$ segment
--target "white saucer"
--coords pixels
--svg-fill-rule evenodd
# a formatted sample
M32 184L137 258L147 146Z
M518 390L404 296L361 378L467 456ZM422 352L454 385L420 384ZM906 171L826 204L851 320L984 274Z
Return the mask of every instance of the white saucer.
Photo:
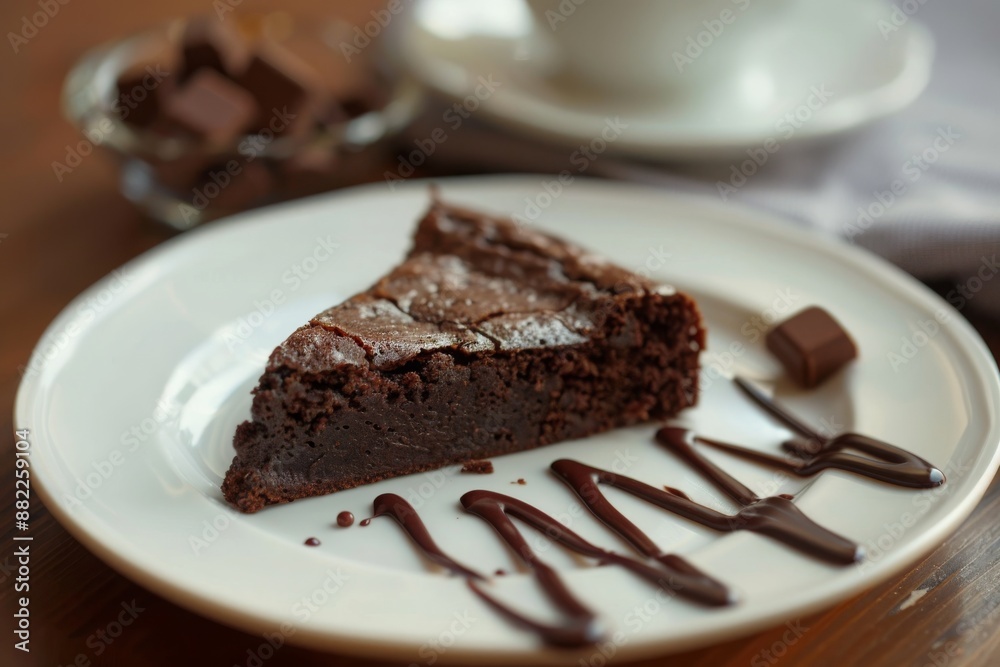
M366 517L378 493L393 492L410 499L443 549L480 570L509 572L491 583L496 594L543 619L549 608L532 577L519 570L488 525L462 510L457 499L472 488L499 491L530 502L598 545L631 554L547 469L563 456L683 490L698 502L731 513L728 499L653 441L653 423L494 459L493 475L463 475L453 466L241 515L225 504L218 486L233 456L233 430L250 415L251 391L273 347L318 311L373 283L406 253L415 222L428 205L428 183L414 180L390 192L380 183L259 210L196 229L153 249L84 292L53 321L36 349L17 394L15 428L31 430L31 485L53 515L85 546L128 577L178 604L235 627L323 650L432 664L601 664L595 648L558 652L496 614L457 579L430 567L389 519L376 519L368 528L331 526L342 509ZM582 179L565 189L538 218L539 228L566 236L627 266L694 294L710 331L698 407L683 414L684 423L700 433L774 452L788 433L747 401L716 370L773 379L782 373L759 333L770 316L815 303L828 307L853 335L862 354L849 370L812 392L777 386L778 397L810 422L860 432L904 446L941 467L950 478L933 490L902 489L834 470L804 481L714 452L702 452L761 495L796 494L795 502L811 519L867 547L867 558L856 566L834 566L747 531L720 535L631 497L613 496L617 506L661 546L725 581L740 598L731 608L711 609L669 597L626 571L571 557L539 534L528 533L530 543L586 604L600 611L618 660L633 660L701 646L776 625L842 601L901 571L941 542L968 516L985 491L1000 464L1000 378L987 348L965 321L930 290L870 254L795 228L768 215L719 202L617 183ZM450 201L506 214L523 211L525 198L539 196L539 176L441 180L442 195ZM302 544L311 535L323 542L316 549Z
M911 19L894 31L885 30L889 10L882 3L854 0L838 3L792 3L784 24L752 41L754 53L722 77L694 84L684 95L641 101L626 101L553 81L538 50L530 14L520 0L497 0L491 3L471 3L452 0L426 0L418 6L401 37L399 56L402 64L436 91L460 100L479 91L479 97L467 105L472 114L546 140L576 147L602 136L609 118L620 118L628 127L607 144L610 151L657 160L725 158L762 145L770 138L780 145L844 132L904 108L920 94L929 80L934 43L928 30ZM717 45L712 43L689 68L692 73ZM494 92L486 94L479 77L500 83ZM738 15L728 31L741 29ZM715 40L722 41L731 35L724 32Z

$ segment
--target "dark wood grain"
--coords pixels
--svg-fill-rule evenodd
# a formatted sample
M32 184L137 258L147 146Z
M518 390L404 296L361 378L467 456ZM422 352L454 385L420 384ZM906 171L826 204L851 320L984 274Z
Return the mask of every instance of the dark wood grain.
M0 382L1 427L9 435L14 427L10 412L22 365L47 324L77 293L124 262L170 237L171 233L142 219L117 193L114 165L94 154L58 183L51 167L79 137L59 115L59 90L66 70L87 47L176 15L212 10L211 2L183 0L167 3L72 0L16 54L3 45L2 77L0 189L3 207L0 216ZM969 519L942 545L907 573L822 613L787 623L748 637L666 659L645 661L640 665L743 666L787 665L952 666L994 665L1000 661L1000 487L994 484ZM10 629L15 600L13 562L13 439L5 434L0 462L2 549L0 553L0 597L2 605L3 664L44 666L76 664L174 666L181 665L245 665L261 638L219 625L178 607L115 573L68 535L36 499L32 505L32 654L13 651ZM281 4L290 11L317 16L335 9L354 23L385 3L378 0L328 2L302 0ZM288 646L264 663L269 666L348 665L389 664L320 654ZM93 633L116 618L123 606L133 603L143 609L133 624L98 655ZM39 10L36 0L14 0L1 5L0 24L4 31L19 29L23 17ZM1000 323L980 317L971 319L996 355L1000 352ZM246 12L264 4L246 0L239 7Z

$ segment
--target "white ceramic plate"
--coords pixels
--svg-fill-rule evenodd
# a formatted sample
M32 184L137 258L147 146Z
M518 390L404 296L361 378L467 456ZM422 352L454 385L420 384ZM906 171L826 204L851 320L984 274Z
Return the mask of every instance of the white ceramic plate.
M432 88L449 97L469 100L475 114L516 130L571 147L586 145L603 133L610 118L628 126L606 146L609 151L657 160L728 158L771 141L778 145L829 136L854 128L904 108L920 94L929 80L934 43L927 29L912 19L899 26L889 22L891 5L864 0L833 3L809 2L788 3L781 20L760 28L742 15L770 11L770 7L733 1L737 20L707 46L705 60L728 58L734 63L719 75L695 80L678 92L641 101L583 90L576 86L553 82L544 49L540 49L530 16L520 0L473 3L462 0L428 0L422 3L401 37L401 63ZM753 54L736 45L745 37L734 34L751 29L762 31L753 41ZM480 86L483 77L498 83L493 93ZM696 59L688 70L695 73L702 63ZM456 116L442 118L442 127L447 127Z
M286 632L286 640L320 649L417 661L496 663L519 659L575 665L590 652L553 652L485 607L461 582L429 567L388 518L342 530L332 525L339 510L366 517L376 494L393 491L411 499L444 549L482 570L515 569L509 554L482 520L462 512L457 498L474 487L514 494L555 515L598 544L624 551L628 548L581 509L571 492L547 473L548 464L561 456L621 469L651 484L669 484L714 507L731 507L702 479L651 441L655 426L639 427L496 459L493 476L457 475L454 469L410 476L242 516L227 508L218 487L233 454L231 438L236 425L248 416L252 389L271 348L314 313L369 285L401 258L428 199L427 183L415 182L393 192L376 185L259 211L193 231L149 252L83 293L54 320L37 349L16 398L16 427L31 429L34 480L49 510L87 547L135 581L200 614L258 633ZM702 404L683 419L702 433L774 451L785 433L716 375L734 370L765 379L781 374L758 339L759 319L816 302L831 310L857 338L862 358L822 389L805 395L778 384L778 393L811 420L863 432L904 446L947 470L949 482L939 490L914 492L831 471L804 484L720 455L711 455L761 494L800 493L796 502L816 521L869 547L869 561L850 567L830 566L754 534L718 535L611 490L613 500L657 540L733 586L742 600L730 609L707 609L679 600L662 601L650 586L618 568L596 568L567 556L536 533L528 538L582 599L599 609L618 640L617 655L632 658L689 648L784 622L847 597L897 572L941 542L972 510L998 466L1000 386L995 366L982 341L950 307L916 282L871 256L741 208L615 183L579 180L548 201L541 176L444 180L444 197L504 214L521 212L527 198L549 203L537 224L697 295L711 331ZM518 572L497 580L497 594L547 614L530 576ZM323 541L318 549L302 545L312 535ZM725 359L734 342L746 351ZM907 361L890 365L890 352ZM934 330L935 314L947 320Z

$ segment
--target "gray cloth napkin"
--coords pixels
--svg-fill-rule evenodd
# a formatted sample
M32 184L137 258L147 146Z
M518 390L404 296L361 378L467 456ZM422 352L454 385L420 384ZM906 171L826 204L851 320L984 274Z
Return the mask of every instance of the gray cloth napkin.
M937 45L931 84L912 106L889 118L821 144L784 145L739 191L726 193L726 201L767 210L871 250L923 280L954 283L946 298L960 311L968 307L1000 316L1000 93L1000 3L995 0L895 1L918 9L913 17L931 29ZM456 140L442 144L435 160L508 171L556 172L567 167L565 148L551 147L492 128L474 118L456 131ZM717 181L727 181L731 162L667 167L615 158L609 154L593 162L590 174L646 183L669 189L698 192L721 200ZM440 120L440 111L432 111L429 116ZM411 131L419 138L420 124Z

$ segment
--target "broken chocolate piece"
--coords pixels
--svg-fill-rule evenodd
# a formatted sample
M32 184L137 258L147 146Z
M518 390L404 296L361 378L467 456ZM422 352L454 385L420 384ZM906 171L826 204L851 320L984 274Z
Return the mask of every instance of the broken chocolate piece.
M309 94L315 92L313 80L316 76L309 67L288 51L273 44L266 44L256 50L238 82L252 94L259 108L257 116L247 128L250 134L256 134L268 129L277 134L287 133L300 123L287 121L294 120L304 112L309 105Z
M202 69L191 77L187 83L165 101L163 113L166 120L198 138L211 143L226 143L238 137L257 114L257 109L252 95L212 69Z
M831 315L821 308L813 306L798 313L772 329L766 336L767 348L779 359L791 377L804 388L812 388L816 386L857 356L857 349L851 337Z
M182 58L181 81L191 78L199 69L207 68L234 79L241 75L247 63L249 52L244 40L231 24L212 17L204 16L193 18L186 23L181 41Z
M169 72L163 72L158 66L148 65L123 72L119 77L116 84L116 96L113 107L123 122L138 127L147 127L158 117L160 101L170 84Z

